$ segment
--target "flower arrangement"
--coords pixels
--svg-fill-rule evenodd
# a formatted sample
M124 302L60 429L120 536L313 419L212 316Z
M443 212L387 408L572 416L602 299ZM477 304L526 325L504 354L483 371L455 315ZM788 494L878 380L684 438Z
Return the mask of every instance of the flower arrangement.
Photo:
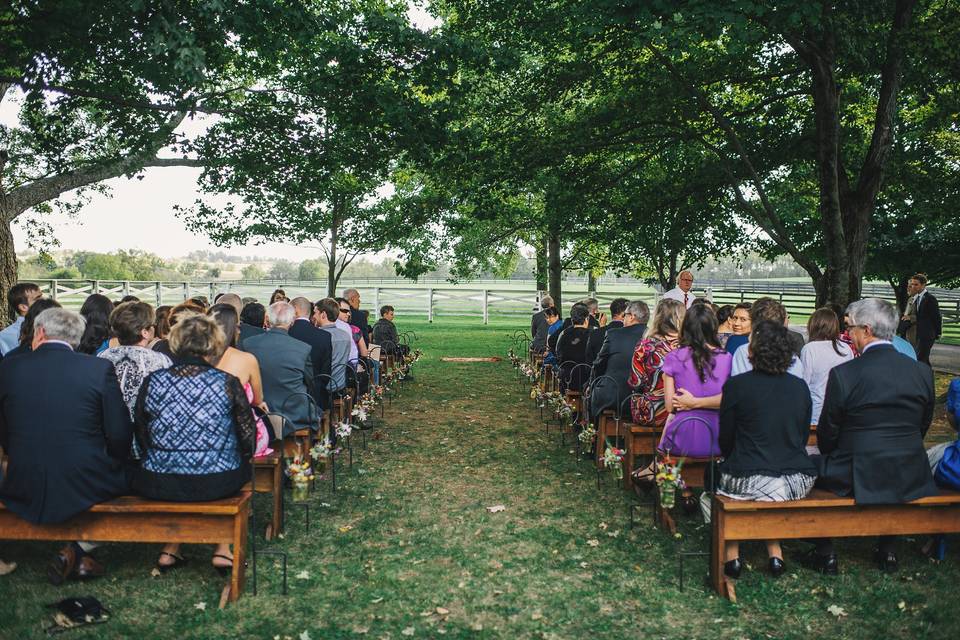
M604 467L612 471L615 478L620 479L623 475L623 466L622 462L625 452L624 450L611 446L608 444L605 449L604 454L602 459Z
M592 442L596 434L596 429L592 424L588 423L582 427L578 435L578 438L581 443L589 446Z
M353 429L350 423L345 421L343 421L338 423L335 427L335 432L338 438L348 438L351 434Z
M661 506L666 509L674 508L677 489L681 489L685 486L682 479L681 472L684 460L683 457L678 461L670 457L668 451L667 455L662 457L658 462L655 480L658 488Z
M310 486L314 479L313 471L308 460L301 459L301 456L296 456L288 465L286 471L291 480L293 487L293 502L302 502L308 500Z
M524 361L519 364L519 369L523 376L529 379L530 382L535 382L538 377L536 370L528 363Z

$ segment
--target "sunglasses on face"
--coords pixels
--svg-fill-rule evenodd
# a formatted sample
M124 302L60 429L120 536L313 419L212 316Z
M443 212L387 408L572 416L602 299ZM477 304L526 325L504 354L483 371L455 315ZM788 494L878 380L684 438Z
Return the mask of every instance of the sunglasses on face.
M338 310L342 313L350 313L350 309L347 309L341 308Z

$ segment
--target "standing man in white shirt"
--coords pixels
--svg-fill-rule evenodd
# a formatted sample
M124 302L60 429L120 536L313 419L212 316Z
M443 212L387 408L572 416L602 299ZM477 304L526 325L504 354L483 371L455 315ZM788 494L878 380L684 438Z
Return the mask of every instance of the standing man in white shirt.
M4 355L19 345L20 337L20 330L27 312L33 303L42 297L42 293L38 285L31 283L19 283L11 287L7 295L8 309L15 322L0 331L0 355Z
M691 271L685 270L679 273L677 281L677 286L669 291L663 294L663 299L672 299L677 300L683 303L688 310L695 298L694 294L691 291L694 279Z

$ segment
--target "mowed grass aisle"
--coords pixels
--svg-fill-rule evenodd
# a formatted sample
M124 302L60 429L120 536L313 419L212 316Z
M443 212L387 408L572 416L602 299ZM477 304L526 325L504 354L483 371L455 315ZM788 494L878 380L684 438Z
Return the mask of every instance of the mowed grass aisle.
M401 329L415 329L425 353L401 399L388 408L383 437L358 454L352 473L343 468L338 492L330 495L328 483L318 487L307 533L301 511L288 508L286 537L278 543L290 554L290 596L279 596L279 570L262 559L259 597L248 592L237 605L217 611L218 579L209 566L209 548L186 546L191 565L161 578L149 576L157 545L109 545L98 552L110 574L100 581L56 589L44 583L43 568L56 544L0 543L0 557L21 563L16 573L0 580L0 637L39 637L48 615L42 605L68 595L92 594L115 613L106 625L68 633L70 637L211 638L635 638L957 637L960 630L953 589L960 580L960 545L954 544L944 565L933 566L915 554L916 543L901 542L901 573L885 577L872 568L870 541L840 543L842 576L830 580L799 568L790 555L804 545L787 545L788 575L775 582L761 572L765 560L762 545L747 545L744 555L753 569L739 582L737 606L716 598L704 587L705 559L688 560L686 591L678 591L676 550L706 550L706 528L693 518L681 518L681 540L651 528L648 510L635 530L627 529L628 498L607 475L599 492L591 465L577 462L554 436L547 438L526 387L519 386L509 363L443 363L439 356L505 356L511 326L480 327L472 322L406 323L400 318ZM839 616L827 611L832 604L843 610Z

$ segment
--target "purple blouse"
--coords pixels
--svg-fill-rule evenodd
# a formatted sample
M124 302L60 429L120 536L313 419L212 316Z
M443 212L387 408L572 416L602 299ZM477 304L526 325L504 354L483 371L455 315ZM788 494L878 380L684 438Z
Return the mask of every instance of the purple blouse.
M674 456L706 457L720 454L718 442L719 424L719 412L713 409L698 409L689 411L677 411L668 421L659 445L659 450L668 451ZM669 353L666 357L662 369L663 373L673 377L675 390L682 389L696 397L705 397L720 394L724 383L730 376L732 364L732 355L723 350L715 350L712 362L705 372L705 380L701 381L693 361L691 347L683 347Z

